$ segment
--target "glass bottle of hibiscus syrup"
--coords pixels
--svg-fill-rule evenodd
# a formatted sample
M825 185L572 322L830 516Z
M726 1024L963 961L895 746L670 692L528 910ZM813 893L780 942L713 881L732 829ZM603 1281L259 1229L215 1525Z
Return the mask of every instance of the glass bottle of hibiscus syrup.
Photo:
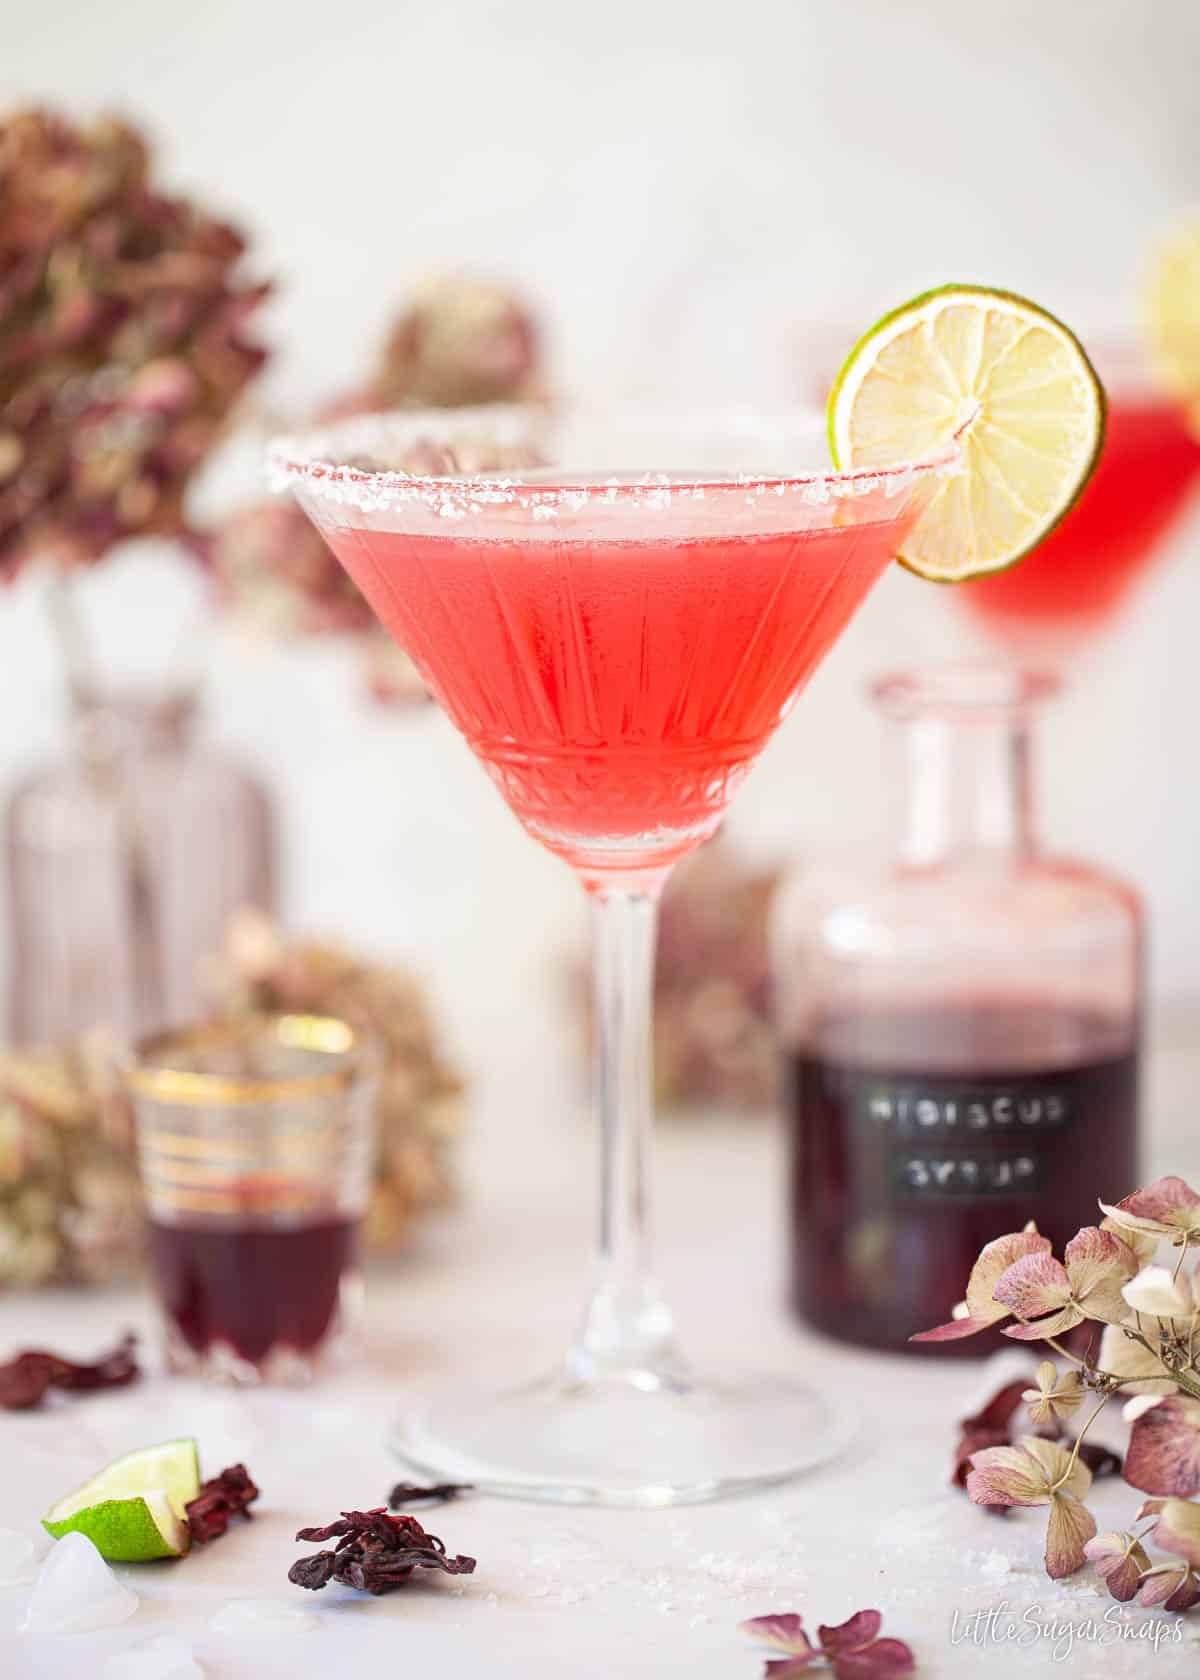
M946 1320L984 1243L1033 1219L1058 1248L1082 1226L1098 1222L1097 1198L1114 1199L1136 1188L1143 940L1141 900L1132 888L1094 865L1049 854L1039 845L1031 778L1031 742L1037 713L1056 688L1054 679L1001 666L957 665L889 675L872 690L887 730L892 798L890 854L881 868L802 871L781 894L772 929L774 992L787 1069L784 1085L790 1158L791 1296L798 1315L824 1333L867 1346L900 1351L913 1333ZM984 1352L977 1341L943 1344L941 1351Z

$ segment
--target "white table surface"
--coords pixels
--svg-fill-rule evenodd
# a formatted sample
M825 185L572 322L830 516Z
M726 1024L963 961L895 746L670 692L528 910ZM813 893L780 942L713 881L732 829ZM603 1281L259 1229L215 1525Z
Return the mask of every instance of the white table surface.
M132 1388L25 1414L0 1414L0 1526L34 1532L46 1506L119 1452L179 1434L196 1435L207 1475L242 1457L263 1489L256 1519L182 1561L121 1569L142 1600L130 1622L99 1633L33 1636L18 1631L28 1589L0 1589L0 1677L92 1677L110 1655L169 1631L187 1640L212 1679L335 1674L448 1676L448 1680L686 1675L692 1680L758 1680L762 1658L736 1630L744 1617L798 1609L812 1627L873 1605L884 1611L885 1631L910 1641L923 1675L1161 1676L1195 1674L1200 1655L1200 1615L1185 1620L1183 1643L1083 1642L1057 1660L1052 1644L954 1644L951 1623L1007 1603L1013 1619L1099 1621L1112 1604L1088 1575L1056 1586L1041 1573L1042 1513L990 1519L945 1485L955 1423L987 1380L976 1367L853 1353L804 1335L782 1311L779 1141L764 1123L711 1120L661 1126L661 1267L693 1355L708 1362L780 1365L834 1391L862 1422L858 1447L839 1462L774 1493L665 1512L566 1510L473 1498L428 1513L427 1526L479 1562L473 1577L432 1579L377 1600L335 1586L309 1595L286 1582L297 1527L331 1521L342 1507L381 1504L398 1471L381 1443L389 1418L408 1392L456 1370L526 1375L560 1348L578 1307L591 1229L590 1141L578 1092L516 1037L480 1095L462 1207L427 1228L407 1260L372 1284L363 1366L304 1393L224 1391L153 1375ZM149 1326L145 1300L135 1294L41 1294L0 1300L0 1350L39 1342L86 1355L127 1325ZM1150 1089L1152 1170L1200 1174L1200 1134L1193 1117L1200 1037L1184 1029L1154 1057ZM313 1612L312 1631L256 1638L213 1631L212 1616L232 1598L271 1599ZM1139 1496L1110 1481L1093 1501L1102 1526L1125 1526Z

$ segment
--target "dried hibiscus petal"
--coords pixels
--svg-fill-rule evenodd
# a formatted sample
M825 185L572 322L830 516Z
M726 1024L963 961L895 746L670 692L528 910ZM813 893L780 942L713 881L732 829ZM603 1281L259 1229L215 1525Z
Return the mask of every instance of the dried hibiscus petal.
M335 1538L339 1542L333 1551L325 1550L296 1561L289 1570L289 1581L308 1590L320 1590L332 1580L378 1596L406 1583L416 1569L434 1569L452 1575L473 1573L476 1560L466 1556L449 1556L441 1539L426 1532L414 1517L390 1515L383 1507L367 1511L344 1511L340 1519L326 1526L304 1528L297 1532L296 1540L319 1542Z
M1022 1396L1027 1384L1023 1381L1015 1381L1001 1387L977 1413L961 1421L959 1438L955 1451L951 1484L964 1488L974 1454L987 1448L1009 1444L1012 1419L1022 1404ZM1005 1508L999 1505L982 1507L999 1515Z
M193 1541L205 1543L224 1535L234 1515L252 1516L248 1507L259 1495L259 1490L242 1463L224 1469L217 1477L204 1483L199 1494L185 1506L186 1519Z
M473 1484L449 1482L428 1485L400 1482L393 1487L388 1497L388 1508L393 1511L406 1509L416 1504L439 1504L451 1502L464 1493L473 1490Z
M140 1373L136 1358L136 1337L131 1334L124 1337L111 1352L94 1362L76 1362L43 1350L25 1350L0 1367L0 1407L7 1409L27 1409L38 1406L51 1388L74 1392L87 1392L123 1386L137 1379Z

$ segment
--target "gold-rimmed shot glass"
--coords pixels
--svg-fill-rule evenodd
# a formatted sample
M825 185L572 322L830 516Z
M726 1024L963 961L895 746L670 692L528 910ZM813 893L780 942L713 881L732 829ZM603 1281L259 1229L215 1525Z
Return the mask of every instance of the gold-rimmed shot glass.
M358 1240L373 1164L374 1053L351 1024L329 1017L287 1014L240 1024L202 1025L156 1035L138 1045L126 1074L133 1104L153 1281L162 1314L169 1367L237 1383L307 1381L345 1342L359 1307Z

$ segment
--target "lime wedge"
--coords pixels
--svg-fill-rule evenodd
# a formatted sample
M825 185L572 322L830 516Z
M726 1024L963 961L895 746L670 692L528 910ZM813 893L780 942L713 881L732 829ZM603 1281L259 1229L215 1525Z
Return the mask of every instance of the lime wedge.
M191 1439L180 1439L135 1451L119 1458L50 1509L42 1524L55 1539L76 1531L90 1539L105 1560L135 1562L182 1555L189 1547L190 1537L185 1518L185 1505L199 1493L200 1481L196 1442Z
M885 317L852 349L829 398L829 432L834 461L839 469L883 467L926 456L957 438L963 447L962 471L944 480L896 558L923 577L953 583L1012 565L1047 535L1075 502L1096 463L1103 439L1106 404L1103 389L1081 345L1069 329L1038 306L1012 294L978 286L949 285L918 297Z
M1152 257L1145 297L1146 325L1154 364L1168 392L1187 404L1200 429L1200 212L1180 221L1158 246Z

